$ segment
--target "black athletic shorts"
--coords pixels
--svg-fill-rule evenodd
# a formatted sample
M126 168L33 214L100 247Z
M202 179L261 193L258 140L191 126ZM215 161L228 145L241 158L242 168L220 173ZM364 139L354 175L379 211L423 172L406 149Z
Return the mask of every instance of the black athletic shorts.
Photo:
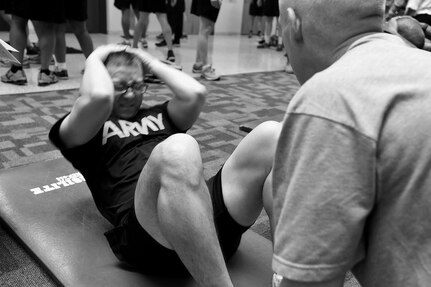
M53 23L65 23L65 8L63 0L46 0L42 1L28 0L14 0L10 2L10 10L11 14L18 16L25 19L29 19L39 21Z
M208 19L215 23L218 17L219 12L220 10L212 6L210 0L192 0L191 10L191 14L193 14L199 17L203 17Z
M261 5L260 8L257 4L257 0L252 0L249 7L249 15L254 16L262 16L263 14L263 8Z
M87 10L87 0L64 0L65 2L65 16L67 20L78 21L82 22L87 20L88 19Z
M116 0L114 1L114 5L117 9L121 10L126 9L130 9L130 7L131 5L133 10L138 9L139 6L138 3L141 0Z
M162 246L149 235L141 226L138 222L133 207L125 217L121 224L117 227L105 233L105 235L114 253L120 261L142 272L146 273L159 275L180 276L188 275L189 273L178 256L175 252ZM228 212L224 203L221 185L221 170L213 177L207 183L211 196L214 213L214 219L218 237L226 261L235 253L239 246L242 235L249 227L242 226L235 222Z
M138 2L138 7L139 11L143 12L152 13L167 13L167 5L168 5L166 0L137 0Z
M263 0L263 6L262 4L263 15L269 17L279 17L279 7L278 0Z
M5 10L7 5L6 2L8 0L0 0L0 11L3 10Z

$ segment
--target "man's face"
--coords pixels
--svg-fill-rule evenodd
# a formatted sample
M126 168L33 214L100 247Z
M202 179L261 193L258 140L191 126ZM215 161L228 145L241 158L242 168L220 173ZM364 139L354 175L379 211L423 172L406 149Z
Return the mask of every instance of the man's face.
M141 65L136 63L128 66L122 65L108 65L107 69L110 75L114 85L114 103L112 115L118 118L125 119L129 119L136 115L140 108L142 103L144 93L146 89Z

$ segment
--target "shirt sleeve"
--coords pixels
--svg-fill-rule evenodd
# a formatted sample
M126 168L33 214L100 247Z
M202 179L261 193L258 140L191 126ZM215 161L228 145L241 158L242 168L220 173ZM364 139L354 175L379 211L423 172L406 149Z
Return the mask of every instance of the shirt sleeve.
M83 145L71 148L66 148L60 136L60 126L67 114L57 121L50 130L49 134L49 138L52 143L57 147L65 158L77 169L81 171L86 168L90 167L95 162L95 158L100 156L98 152L100 149L97 145L97 141L101 142L101 132L99 131L94 138L87 143Z
M373 207L375 194L375 141L348 126L325 119L301 114L288 114L285 119L276 153L273 173L274 195L274 245L273 268L275 272L289 279L306 282L319 282L342 276L359 260L364 256L364 243L363 236L366 219Z

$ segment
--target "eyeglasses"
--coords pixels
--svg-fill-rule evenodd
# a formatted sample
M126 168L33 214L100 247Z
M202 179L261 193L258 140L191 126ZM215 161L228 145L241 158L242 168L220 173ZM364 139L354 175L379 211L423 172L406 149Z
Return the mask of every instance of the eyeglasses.
M115 82L113 83L114 87L115 95L123 95L127 93L130 87L132 89L133 93L138 94L144 94L146 91L148 87L149 86L142 81L138 81L140 82L128 82L130 83L122 82Z

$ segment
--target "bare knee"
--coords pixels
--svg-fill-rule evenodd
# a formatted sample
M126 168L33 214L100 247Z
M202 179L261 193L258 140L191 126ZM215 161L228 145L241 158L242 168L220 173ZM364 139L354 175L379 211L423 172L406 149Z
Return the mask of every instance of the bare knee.
M197 185L196 180L202 176L202 161L198 144L194 138L186 134L176 134L171 136L155 147L150 157L152 165L156 167L160 176L164 179L172 179L183 182L192 182Z
M260 124L255 128L254 128L252 132L255 136L259 138L259 144L261 145L262 149L274 149L276 144L278 140L281 129L282 126L280 122L272 121L267 121Z

